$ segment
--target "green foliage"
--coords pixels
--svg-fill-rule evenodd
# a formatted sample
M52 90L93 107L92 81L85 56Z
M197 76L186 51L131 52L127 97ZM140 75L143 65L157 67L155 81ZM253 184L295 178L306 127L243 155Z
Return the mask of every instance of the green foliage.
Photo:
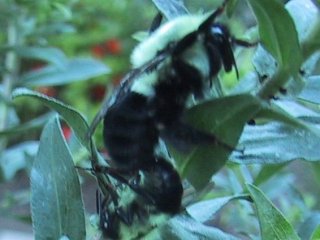
M247 185L248 189L253 200L256 204L257 214L258 214L261 232L261 238L266 240L270 239L290 239L294 240L299 239L298 235L296 233L293 228L290 224L285 218L258 188L252 185Z
M69 84L75 81L83 80L87 80L92 77L99 76L108 72L107 68L101 63L95 60L91 59L74 59L76 60L59 61L59 65L63 63L63 66L52 66L44 67L40 70L38 70L22 75L20 80L22 85L30 87L41 86L49 86Z
M319 191L320 129L319 40L320 18L319 8L309 0L292 0L284 6L279 0L247 0L248 4L257 21L257 26L249 30L259 33L259 44L252 59L255 70L242 56L247 49L237 53L236 59L240 72L244 73L239 82L234 81L232 88L227 90L224 75L221 81L221 96L190 107L183 118L194 126L214 134L218 138L215 146L200 146L183 154L168 146L181 176L187 180L184 199L185 212L156 223L151 229L140 227L144 232L134 232L149 239L318 239L320 230L319 205L317 198ZM101 144L97 135L93 143L87 135L89 129L87 120L92 118L105 94L95 102L89 99L87 89L97 82L108 86L129 69L128 58L134 42L127 36L148 28L148 24L141 26L141 22L150 22L157 7L168 19L187 11L182 1L153 1L156 7L147 6L151 10L146 12L142 0L124 2L114 1L104 5L99 1L22 1L0 0L0 72L2 79L0 90L0 182L11 181L19 170L31 168L31 211L34 234L37 239L53 238L88 239L101 235L95 222L91 228L85 225L85 216L76 165L95 163L104 158L97 150ZM15 205L19 198L14 194L0 201L0 212L7 212L6 206ZM228 3L228 16L239 8L244 9L242 2L234 0ZM60 125L60 119L67 123L67 127L73 129L69 138ZM43 94L43 87L59 90L60 95ZM58 113L59 117L43 109L44 105ZM280 87L288 90L286 94L279 94ZM208 10L212 10L212 1L207 1ZM97 176L99 183L108 181ZM43 131L38 142L38 135L41 127ZM237 21L233 15L230 23ZM127 226L128 232L136 230ZM235 147L234 152L228 146ZM256 124L249 124L253 119ZM91 196L93 203L96 196ZM96 58L89 57L92 53ZM27 141L23 137L25 133Z
M34 98L39 100L44 104L53 109L62 116L65 121L71 126L80 142L86 147L90 149L88 141L87 133L88 131L88 125L86 121L82 115L76 110L53 98L51 98L37 92L32 91L28 89L22 88L18 88L20 89L15 89L15 90L12 94L13 98L17 97L26 96Z
M40 140L39 150L33 164L30 178L31 184L31 208L34 232L36 239L59 239L65 235L70 239L85 239L85 222L80 185L77 173L74 167L73 160L60 128L58 119L56 116L47 123L42 133Z
M205 130L214 134L217 138L216 146L199 146L186 155L176 154L173 148L172 152L182 174L185 177L191 182L193 186L199 189L203 188L210 179L213 174L219 170L225 165L232 150L226 146L222 146L218 141L218 139L229 146L235 146L237 143L245 125L248 120L254 117L261 107L259 100L250 95L236 95L212 100L198 105L189 110L186 116L186 120L191 123L196 127ZM194 172L201 172L201 176L195 175ZM237 151L242 155L241 149ZM227 108L224 106L231 106ZM200 118L199 116L204 116Z

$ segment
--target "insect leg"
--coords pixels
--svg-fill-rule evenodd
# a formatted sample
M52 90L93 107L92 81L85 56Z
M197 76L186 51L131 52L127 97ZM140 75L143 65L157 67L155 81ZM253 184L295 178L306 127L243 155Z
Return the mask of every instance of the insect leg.
M126 179L125 177L121 176L121 170L116 169L104 166L96 166L98 167L94 170L97 172L104 173L109 175L115 179L131 188L133 191L142 197L150 204L155 204L155 201L152 196L145 191L137 182L132 182Z

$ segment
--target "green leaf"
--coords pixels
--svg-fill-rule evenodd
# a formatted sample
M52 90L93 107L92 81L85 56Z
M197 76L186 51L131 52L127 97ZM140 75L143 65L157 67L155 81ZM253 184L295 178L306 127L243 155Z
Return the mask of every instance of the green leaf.
M217 228L207 226L200 223L190 218L183 216L176 216L168 221L168 223L161 227L160 231L162 239L169 240L186 240L184 239L193 240L201 239L214 240L234 240L239 239L224 232Z
M247 164L257 163L264 164L284 163L292 160L301 159L309 161L319 161L320 138L319 123L320 125L320 114L294 101L288 100L281 100L276 101L276 105L271 105L271 107L263 107L257 116L278 121L279 122L267 122L253 126L246 126L240 140L240 144L244 146L245 150L243 155L236 152L231 156L231 160L238 163Z
M169 18L169 20L179 16L184 15L188 13L188 11L184 5L183 1L179 0L152 0L155 5L162 13L168 20Z
M298 0L291 0L286 4L286 8L287 8L294 21L299 37L303 54L304 60L310 57L315 51L319 50L320 46L319 37L320 39L320 20L319 7L314 3L310 0L306 0L302 1Z
M225 11L227 16L230 17L232 16L236 8L238 1L239 0L231 0L227 1L226 11L225 9Z
M28 165L28 157L31 157L36 155L38 148L38 142L36 141L27 141L10 147L3 151L0 156L0 166L2 178L7 181L11 180L19 170L25 169Z
M274 121L278 121L289 124L295 127L304 128L308 129L308 126L302 122L298 120L287 112L285 111L286 107L290 107L287 104L284 108L284 109L278 106L278 103L280 104L280 100L277 104L271 104L263 107L256 116L256 120L262 119L266 119Z
M302 48L304 59L307 59L313 54L320 49L320 44L318 40L320 37L320 21L319 12L316 20L316 24L314 24L314 27L306 40L302 42ZM319 11L319 9L317 10Z
M320 238L320 225L318 225L318 226L313 233L311 237L311 240L319 240Z
M276 106L284 111L288 114L300 121L299 119L303 118L304 117L318 117L320 116L320 112L311 105L304 104L298 101L291 99L280 99L277 101L275 101L273 106Z
M313 211L300 225L298 231L298 233L302 240L303 239L313 239L312 236L317 230L318 227L319 229L320 221L320 212L318 211Z
M300 239L290 224L282 214L264 194L258 188L251 184L247 184L247 187L251 196L254 201L259 220L261 232L261 239L266 240L291 240Z
M44 36L57 35L58 32L58 34L75 33L76 31L76 30L74 26L68 23L64 22L52 22L54 23L49 23L45 24L34 30L34 35L43 37Z
M67 64L67 59L63 52L59 49L51 47L32 47L24 46L22 47L18 47L14 50L16 50L18 55L25 58L37 59L45 61L53 64L60 67L60 68Z
M286 4L286 8L292 17L293 20L296 27L300 41L302 41L307 40L305 39L309 37L309 35L316 26L318 20L320 16L319 15L319 10L316 5L311 1L313 0L306 0L302 1L298 0L291 0Z
M20 80L20 84L26 86L48 86L68 84L75 81L80 81L87 80L91 78L96 77L109 72L109 68L106 67L106 65L99 61L92 59L87 59L77 58L79 59L67 60L63 66L50 65L37 70L34 70L23 75Z
M296 29L293 20L280 1L276 0L248 0L249 3L257 19L259 27L260 38L261 42L266 49L270 52L277 61L279 65L288 68L292 68L298 71L299 68L302 61L301 53Z
M313 76L308 78L305 84L305 86L301 92L299 96L300 99L303 100L311 102L311 103L320 104L320 76Z
M47 96L38 92L33 91L25 88L18 88L13 91L12 96L13 98L22 97L31 97L40 101L44 104L58 112L73 130L82 145L88 149L90 149L90 147L87 135L88 129L88 124L84 117L77 111L71 107L53 98Z
M293 21L291 17L284 7L284 5L278 0L248 0L249 3L257 19L259 27L260 39L263 46L275 59L277 62L277 70L275 74L269 79L264 82L263 87L259 90L258 95L264 99L268 99L279 91L279 88L283 86L290 80L290 76L297 76L302 62L302 54L298 39L298 35ZM260 61L264 61L263 57Z
M277 63L271 54L267 51L260 45L258 45L254 54L252 60L254 67L259 75L260 76L265 76L269 77L274 76L277 71ZM253 90L254 91L260 84L261 86L261 82L258 82ZM259 77L255 76L258 80L259 81Z
M314 176L315 182L319 184L320 182L320 162L315 162L314 164L314 162L310 164L310 168L312 169L312 172Z
M63 137L58 118L57 117L50 120L43 130L40 141L39 151L34 162L31 174L31 207L34 233L36 239L58 239L63 236L67 236L71 239L85 239L85 222L83 205L78 176L73 163L72 157L69 151L66 143Z
M267 165L263 165L261 170L260 170L258 174L254 180L254 185L259 185L265 182L273 176L275 175L284 168L284 167L288 165L284 163L285 164L277 164Z
M217 198L209 200L198 202L187 207L186 210L189 215L197 221L200 222L205 223L203 222L209 221L213 219L215 214L231 201L233 200L240 199L248 200L248 196L246 195L235 195L237 196L232 196Z
M19 134L24 133L27 131L30 131L34 129L38 129L44 126L48 119L52 117L52 114L50 113L48 114L46 114L33 119L32 120L22 124L9 128L3 131L0 131L0 137L3 136L8 136L15 135Z
M319 151L320 147L320 140L319 135L304 129L298 129L289 125L277 122L271 122L262 125L250 126L246 126L240 140L240 144L244 146L245 150L243 155L234 151L231 157L231 161L243 164L254 164L252 163L264 164L283 163L298 159L303 159L309 161L319 161L320 159Z
M259 100L250 95L237 95L216 99L202 103L188 110L184 119L196 128L212 133L216 136L219 141L229 145L230 146L236 146L245 124L251 118L259 111L261 104ZM187 177L194 187L199 188L203 188L208 182L213 174L222 168L226 163L231 152L231 150L217 142L209 145L200 145L195 147L190 151L186 153L179 153L175 150L170 148L172 154L177 163L179 170L183 177ZM201 175L194 173L198 173L201 172Z
M71 20L72 18L72 10L66 5L61 3L55 2L54 3L53 1L52 6L57 9L60 14L61 14L63 19L66 20Z

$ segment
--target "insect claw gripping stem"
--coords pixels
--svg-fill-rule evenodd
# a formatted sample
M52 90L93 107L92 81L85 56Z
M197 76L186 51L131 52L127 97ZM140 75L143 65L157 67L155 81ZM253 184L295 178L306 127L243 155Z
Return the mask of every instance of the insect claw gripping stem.
M97 166L97 168L93 170L96 172L103 173L104 173L109 175L121 183L125 184L126 185L132 189L135 193L141 196L150 204L155 204L155 201L151 195L146 192L138 185L134 183L132 183L122 176L120 175L118 170L104 166Z
M90 171L92 175L96 176L97 178L98 184L100 187L100 188L104 194L107 192L109 193L114 204L116 207L118 204L118 200L117 200L119 197L114 188L111 184L105 181L101 181L103 180L97 176L97 173L101 173L94 168L84 168L79 166L75 166L76 169L79 169L85 171ZM101 196L100 197L101 199Z

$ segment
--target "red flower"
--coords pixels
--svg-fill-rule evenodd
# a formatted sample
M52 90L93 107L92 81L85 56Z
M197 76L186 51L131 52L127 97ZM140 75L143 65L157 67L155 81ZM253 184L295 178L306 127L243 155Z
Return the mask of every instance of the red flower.
M97 57L100 58L104 57L106 52L105 53L105 49L102 45L98 44L98 45L93 46L91 49L92 54Z
M34 62L31 68L33 69L31 70L38 70L46 66L46 63L38 61L36 62Z
M64 137L67 141L70 139L72 131L71 128L65 125L63 127L62 125L62 130Z
M97 57L101 58L105 56L107 54L117 55L117 54L121 53L122 49L122 47L120 41L117 39L114 38L112 39L107 40L103 43L94 45L91 49L92 54Z
M114 38L112 39L110 39L105 42L105 46L108 53L116 55L117 54L121 53L122 49L122 46L119 40Z
M48 87L42 86L44 87L38 87L36 90L41 93L50 97L54 97L57 96L57 90L53 87Z

